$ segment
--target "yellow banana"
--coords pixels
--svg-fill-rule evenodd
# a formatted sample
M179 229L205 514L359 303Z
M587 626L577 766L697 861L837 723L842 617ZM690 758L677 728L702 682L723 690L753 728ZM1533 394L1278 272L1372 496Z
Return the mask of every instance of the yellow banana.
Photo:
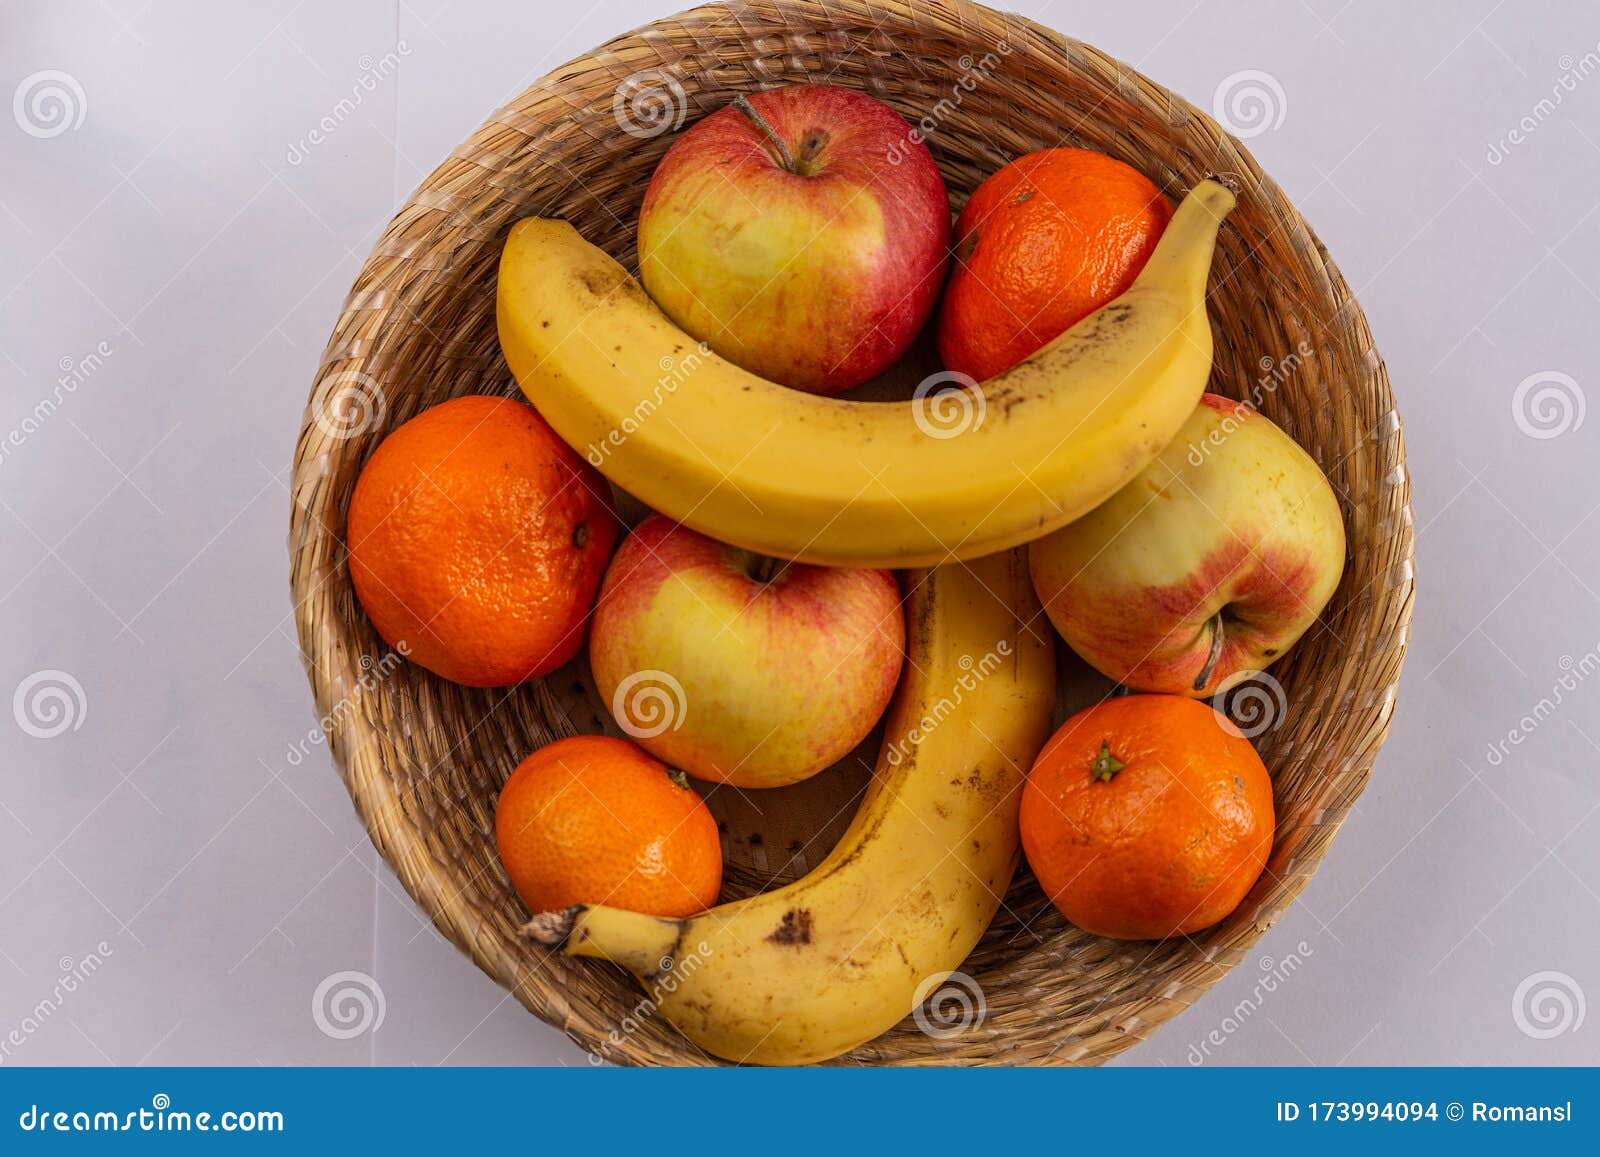
M1205 180L1184 199L1143 271L1130 289L1020 364L985 383L896 403L846 401L798 392L756 377L698 345L663 314L622 267L560 220L529 218L514 226L500 261L497 305L500 346L525 395L559 434L623 490L671 517L718 539L761 553L827 565L906 567L977 557L1031 541L1083 515L1130 480L1168 443L1198 402L1211 368L1212 342L1204 295L1216 234L1235 198L1220 183Z
M706 1052L740 1063L797 1064L830 1059L880 1035L912 1011L915 1000L960 964L982 936L1007 888L1019 858L1018 811L1022 777L1048 735L1054 698L1054 651L1032 625L1040 620L1022 551L1011 552L910 575L908 657L872 782L853 821L837 846L811 873L790 885L686 919L666 919L596 905L537 915L526 933L544 943L564 943L567 954L610 959L635 973L663 1015Z

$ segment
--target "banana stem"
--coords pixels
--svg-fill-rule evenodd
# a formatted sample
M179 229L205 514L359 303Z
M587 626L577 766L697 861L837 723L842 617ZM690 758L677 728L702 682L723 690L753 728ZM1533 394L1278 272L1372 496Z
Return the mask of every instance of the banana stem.
M1161 285L1175 296L1188 300L1201 300L1209 273L1216 235L1223 220L1236 204L1235 195L1218 180L1208 179L1199 183L1184 197L1135 283L1135 288L1141 283Z
M604 906L577 905L563 911L538 913L520 930L529 940L551 947L561 945L566 955L607 959L626 968L640 978L645 979L671 970L688 921L663 918Z
M522 935L533 942L549 947L560 946L569 935L575 918L581 907L575 906L564 910L537 913L525 924L519 930Z

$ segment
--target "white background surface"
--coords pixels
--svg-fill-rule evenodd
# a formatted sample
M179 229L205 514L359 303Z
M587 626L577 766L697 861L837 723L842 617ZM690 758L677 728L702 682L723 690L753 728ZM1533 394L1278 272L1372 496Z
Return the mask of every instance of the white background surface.
M4 1063L584 1063L580 1050L537 1021L431 930L367 842L324 748L304 742L315 721L293 634L285 548L290 457L320 350L367 249L408 191L491 111L558 63L670 9L671 0L604 0L593 5L425 0L231 4L13 0L0 8L0 97L51 68L81 85L82 124L45 138L0 115L0 432L17 434L0 461L0 692L45 669L69 672L84 690L70 730L37 739L0 712L0 1032ZM1122 1063L1247 1063L1567 1063L1600 1061L1600 1011L1576 1024L1582 992L1600 999L1600 679L1578 676L1600 645L1600 415L1554 414L1558 437L1530 437L1513 412L1518 383L1547 370L1570 375L1569 404L1600 391L1600 13L1592 3L1144 0L1139 5L1030 0L1017 8L1115 55L1209 110L1219 84L1245 69L1271 73L1277 117L1247 143L1318 229L1365 306L1405 416L1419 538L1417 614L1394 729L1369 788L1304 897L1227 980ZM310 1009L319 981L345 969L371 974L383 991L383 1023L345 1040L321 1032ZM1571 663L1570 688L1498 766L1488 749L1549 697ZM1553 969L1569 1007L1528 997L1519 1022L1513 998L1527 977ZM106 350L46 421L29 418L64 374ZM99 950L105 963L73 992L58 994L59 971ZM1295 954L1299 968L1257 1001L1262 970ZM320 146L307 133L348 98L355 106Z

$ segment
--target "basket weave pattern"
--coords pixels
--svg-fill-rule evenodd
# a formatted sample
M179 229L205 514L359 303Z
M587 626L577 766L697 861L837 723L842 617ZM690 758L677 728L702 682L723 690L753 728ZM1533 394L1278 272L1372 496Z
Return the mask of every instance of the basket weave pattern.
M547 954L515 937L525 913L499 868L492 839L493 798L521 757L552 738L608 727L580 662L540 683L487 692L451 685L408 663L373 679L374 662L387 651L354 599L342 540L346 507L360 468L384 434L429 406L468 393L515 393L496 341L494 288L499 251L510 225L525 215L562 216L632 269L637 204L673 133L620 132L635 74L650 72L671 120L688 124L742 92L800 80L855 86L889 103L914 123L931 118L927 139L958 208L981 180L1014 156L1046 146L1075 145L1106 152L1139 168L1174 199L1208 174L1228 174L1241 194L1221 237L1211 279L1210 310L1217 343L1211 390L1252 400L1317 458L1340 495L1351 551L1343 583L1319 625L1272 673L1286 692L1280 720L1255 740L1274 777L1279 826L1267 873L1231 918L1204 933L1151 946L1088 937L1062 920L1022 869L993 927L963 968L982 985L988 1011L982 1023L943 1040L922 1033L911 1020L842 1059L853 1063L1094 1064L1117 1054L1179 1012L1238 961L1304 887L1366 781L1390 721L1411 608L1413 539L1402 433L1387 376L1359 306L1312 230L1255 161L1202 112L1114 60L1024 19L955 0L756 0L696 9L619 38L538 81L454 151L401 208L358 277L326 350L296 451L290 548L298 630L319 713L332 716L332 749L372 840L437 927L536 1014L611 1060L626 1063L713 1063L657 1016L611 1036L642 996L621 969ZM324 420L354 388L369 408L354 428ZM757 881L730 879L735 895Z

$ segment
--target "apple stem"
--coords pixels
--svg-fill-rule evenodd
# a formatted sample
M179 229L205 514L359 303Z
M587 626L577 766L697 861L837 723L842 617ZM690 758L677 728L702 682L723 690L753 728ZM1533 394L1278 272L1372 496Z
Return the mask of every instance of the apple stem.
M1193 690L1197 692L1204 691L1212 678L1221 655L1224 639L1224 629L1222 612L1218 612L1210 621L1212 636L1209 653L1193 684Z
M770 556L758 556L751 574L752 578L761 583L770 584L780 577L788 567L788 561Z
M799 172L794 157L787 145L773 127L754 107L744 95L740 94L733 99L732 106L745 116L760 129L776 152L784 169L792 173Z

